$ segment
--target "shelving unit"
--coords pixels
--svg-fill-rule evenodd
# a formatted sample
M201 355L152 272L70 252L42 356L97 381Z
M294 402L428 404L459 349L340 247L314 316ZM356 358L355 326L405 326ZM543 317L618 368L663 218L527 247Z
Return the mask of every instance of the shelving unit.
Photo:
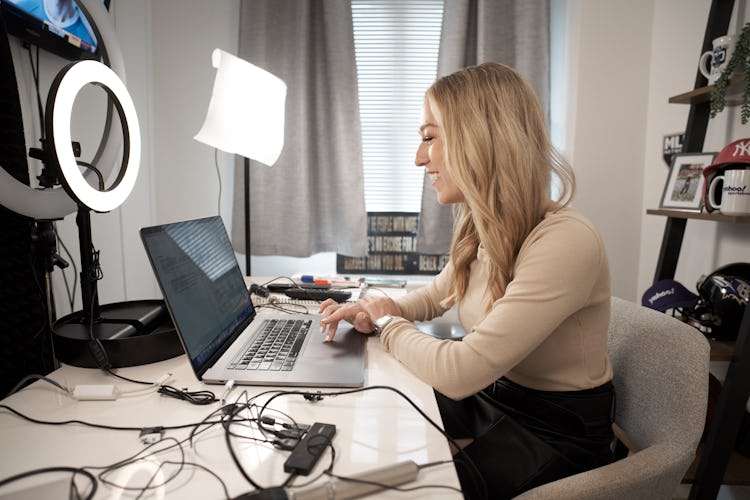
M746 308L735 343L711 341L711 359L717 361L729 361L729 366L714 414L704 442L699 449L696 459L683 480L692 484L689 500L716 498L721 484L750 484L750 459L734 452L734 446L750 393L750 308ZM646 214L667 217L659 256L653 281L674 278L687 220L691 219L736 224L750 224L750 216L727 216L715 212L709 213L674 210L649 209ZM693 90L670 98L668 102L690 105L683 149L686 153L702 151L710 112L710 94L713 87L708 85L705 78L697 71ZM701 53L711 49L713 39L726 34L734 5L734 0L712 0ZM729 83L733 89L744 84L744 77L733 77Z
M668 102L676 104L695 104L710 103L710 95L714 87L713 85L709 85L669 98ZM730 76L728 87L733 88L739 88L744 82L744 75L736 75L731 77Z
M750 223L750 215L745 216L727 215L714 212L713 213L699 212L692 212L676 210L656 209L647 209L647 214L652 215L659 215L676 218L691 219L703 220L719 222L738 223Z
M683 482L693 484L689 499L715 499L721 484L750 485L750 459L734 451L734 446L750 392L750 308L746 308L736 342L709 340L712 361L726 361L730 363L713 419L704 443L699 448L696 459L684 477ZM671 265L676 266L685 225L688 219L713 221L721 223L750 224L750 216L727 216L722 214L673 210L649 209L646 214L667 217L662 246L662 254L657 265L657 273L653 281L674 278L674 267L668 268L664 261L674 261Z

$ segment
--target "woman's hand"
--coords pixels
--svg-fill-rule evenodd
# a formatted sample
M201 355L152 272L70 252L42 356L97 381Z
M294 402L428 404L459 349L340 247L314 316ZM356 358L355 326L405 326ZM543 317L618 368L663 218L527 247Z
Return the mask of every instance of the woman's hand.
M364 333L372 333L374 329L374 321L384 315L388 314L400 317L401 311L397 304L390 297L378 297L366 296L354 303L339 304L329 298L321 304L318 312L323 314L321 321L321 332L327 332L326 341L332 340L338 327L339 321L344 320L352 324L357 331Z

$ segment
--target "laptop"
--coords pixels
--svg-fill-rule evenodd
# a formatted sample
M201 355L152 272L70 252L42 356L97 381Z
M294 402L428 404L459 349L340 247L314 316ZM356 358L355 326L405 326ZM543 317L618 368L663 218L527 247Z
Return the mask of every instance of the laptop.
M359 387L364 384L365 366L365 336L344 325L340 326L334 341L326 343L320 331L319 316L278 312L258 314L251 300L221 217L216 216L143 228L139 233L181 342L198 379L211 384L221 384L233 379L237 384L258 385L317 387Z

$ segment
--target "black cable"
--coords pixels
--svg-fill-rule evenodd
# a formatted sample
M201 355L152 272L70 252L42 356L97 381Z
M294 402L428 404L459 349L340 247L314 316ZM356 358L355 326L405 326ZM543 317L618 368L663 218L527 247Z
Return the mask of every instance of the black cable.
M218 162L218 149L214 147L214 161L217 175L218 185L217 213L217 215L221 216L221 205L222 189L222 185L221 174Z
M67 293L70 305L71 314L74 310L75 295L77 287L78 272L76 263L72 255L57 231L56 222L53 222L53 230L57 241L62 247L68 258L73 268L74 282L73 280L72 295L68 283L67 276L64 269L61 270Z
M377 389L386 389L397 393L403 398L450 442L457 448L459 448L453 439L445 433L446 432L402 392L397 389L387 386L371 386L368 387L339 391L324 392L318 391L314 393L307 391L297 391L271 390L262 392L254 396L252 400L270 394L271 396L263 405L258 414L259 428L264 420L263 414L267 409L272 400L280 396L295 395L301 395L307 399L318 401L326 396L335 396L360 392ZM245 405L234 404L223 423L225 431L225 441L229 453L236 467L247 481L255 488L261 490L265 489L252 479L240 462L234 449L231 444L230 437L234 436L230 429L234 418L241 410L248 407L251 399ZM333 457L331 464L328 470L331 470L333 465ZM331 443L332 454L336 453Z
M28 52L31 69L36 91L36 95L38 110L41 135L42 141L44 138L44 109L42 105L41 99L39 79L39 47L36 45L36 65L35 65L32 54L30 45L26 46Z
M50 336L50 346L52 343L52 327L50 313L49 314L51 304L48 304L48 298L49 296L46 291L46 283L43 287L38 278L38 273L35 261L34 255L29 255L29 264L34 282L40 294L40 301L41 311L44 317L42 325L29 340L35 340L42 335L43 335L46 330L49 330ZM46 348L44 339L41 340L39 354L42 367L48 368L47 364L45 361L45 354Z
M216 479L220 484L223 490L226 500L231 498L226 484L219 475L207 467L197 463L193 462L184 461L179 463L170 461L165 461L160 463L159 468L163 465L177 465L186 466L184 465L195 467L204 471L208 473ZM159 470L157 469L154 474Z
M76 419L60 421L45 421L30 417L15 409L5 404L0 404L0 409L4 409L29 422L44 425L67 425L76 424L88 427L108 430L123 431L141 431L149 426L117 426L94 423ZM222 422L216 421L214 422L203 422L200 424L193 423L167 426L160 426L164 430L178 430L193 427L197 425L207 424L214 425Z
M245 479L255 488L259 490L264 489L250 477L241 464L231 444L229 430L234 416L243 408L237 404L240 408L235 408L227 414L227 418L222 422L225 430L225 442L229 452L230 456L235 464L235 465Z
M148 490L164 487L181 473L185 464L185 452L182 446L182 442L174 438L169 437L160 440L147 446L134 455L128 458L115 463L103 469L97 476L97 477L103 484L129 491L139 491L137 498L139 498ZM108 475L113 473L122 468L144 459L169 450L174 449L179 450L180 460L175 464L179 465L178 470L166 476L161 483L156 484L152 484L159 471L163 462L158 467L147 483L143 486L137 486L121 485L108 479ZM150 452L150 449L166 442L174 443L162 449L158 449ZM149 451L144 457L139 456ZM94 470L98 467L90 467Z
M159 428L163 430L168 430L192 427L190 436L180 441L173 438L167 438L150 445L133 456L105 467L85 467L89 469L103 469L98 478L102 483L128 490L140 490L139 497L148 490L163 486L177 478L186 465L193 465L213 475L222 485L226 494L226 487L220 477L204 466L185 462L182 443L192 442L193 437L219 423L226 429L225 436L230 454L243 475L256 489L263 489L249 477L241 466L229 441L230 437L249 439L262 443L273 444L273 442L231 432L230 425L255 422L259 428L270 430L262 424L273 425L279 424L286 428L302 428L291 417L280 411L268 408L268 404L272 399L282 395L301 394L319 399L325 397L352 393L375 389L386 389L401 395L433 426L437 425L404 394L395 388L384 386L374 386L367 388L332 392L276 391L266 391L249 399L244 391L245 403L233 403L213 411L199 423ZM116 484L108 479L108 474L119 468L142 459L141 455L153 447L167 441L174 443L148 455L164 452L176 447L180 450L181 458L178 462L166 461L162 463L147 484L142 487L130 487ZM97 424L76 420L56 422L46 422L28 417L8 406L0 404L0 408L4 408L18 416L34 423L53 425L61 425L76 423L92 427L113 430L144 430L144 427L120 427ZM259 407L253 402L257 397L272 394L272 398L267 401L257 415L261 418L236 418L244 408L251 412ZM157 472L165 465L178 465L179 469L157 485L152 484ZM311 484L325 473L343 480L351 479L332 473L336 452L330 439L326 444L331 448L331 464L318 476L306 484ZM397 488L372 482L382 488L388 488L400 491L410 491L429 488L443 488L458 491L453 487L438 485L425 485L412 488ZM262 412L277 412L291 422L279 422L275 417L261 417ZM419 465L420 469L452 462L444 461ZM294 475L290 475L280 487L287 487L295 479ZM225 414L226 418L213 421L209 419L221 413ZM305 486L298 484L295 488ZM86 473L82 468L80 473Z
M326 472L330 477L345 481L370 485L389 490L401 492L409 492L427 489L444 489L462 493L462 489L451 486L435 484L425 485L419 485L410 487L396 486L369 480L358 478L337 475L330 472Z
M156 385L156 382L149 382L132 379L118 374L114 372L111 368L106 368L108 369L103 370L110 375L125 381L137 384L144 385Z
M295 395L299 395L311 400L317 401L327 396L336 396L372 390L387 390L396 393L409 403L423 418L439 432L454 446L465 461L461 463L467 466L478 481L477 483L480 487L480 494L481 498L488 498L486 489L486 485L476 465L461 447L457 444L455 440L450 436L415 403L405 394L401 391L393 387L377 385L353 389L337 391L330 391L324 392L320 391L314 392L297 390L291 391L267 391L256 396L257 397L263 394L273 394L265 403L261 408L259 415L262 418L263 413L272 400L280 396ZM239 462L235 462L239 467Z
M269 302L262 304L256 306L257 309L265 308L277 310L285 313L292 314L305 314L307 315L312 314L306 306L302 304L297 304L293 302L277 302L273 300L269 300Z
M174 438L164 438L151 444L129 457L106 466L84 466L83 469L101 470L97 476L100 482L106 485L123 490L140 492L135 498L139 498L149 490L163 487L177 478L187 465L193 466L206 471L217 479L221 485L226 498L229 498L227 487L223 480L215 473L203 465L186 461L183 445L187 440L178 440ZM121 469L137 462L171 450L179 449L180 457L179 461L166 460L162 461L144 486L132 486L119 484L109 479L109 475ZM160 484L152 484L161 469L166 465L178 465L177 471L170 473ZM155 450L151 449L170 441L168 446Z
M72 472L74 479L76 474L81 474L87 477L91 482L91 490L86 498L88 500L93 498L97 490L98 484L96 479L93 474L81 468L70 467L66 466L54 466L23 472L7 478L0 480L0 488L12 482L36 475L57 472Z
M89 306L89 315L90 317L88 326L89 328L89 351L100 369L107 371L112 367L108 354L101 341L94 333L94 324L96 320L94 317L94 311L99 289L94 288L94 292L92 295Z
M98 177L99 190L102 191L105 189L105 183L103 175L99 169L93 165L87 162L80 160L76 160L77 165L82 166L91 171Z
M43 375L37 374L30 374L21 379L11 390L5 397L9 396L15 393L21 389L30 380L41 380L53 385L57 387L67 393L70 392L68 388L53 380Z
M195 405L205 405L213 403L218 400L216 396L213 392L207 390L195 391L180 390L168 385L161 385L157 392L164 395L188 402Z

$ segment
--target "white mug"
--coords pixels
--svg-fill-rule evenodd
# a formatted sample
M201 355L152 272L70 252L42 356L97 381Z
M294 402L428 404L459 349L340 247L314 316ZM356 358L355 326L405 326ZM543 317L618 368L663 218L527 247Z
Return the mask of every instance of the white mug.
M727 35L714 39L712 43L713 49L702 54L699 63L699 70L703 76L707 78L709 86L714 84L718 79L731 58L736 46L738 36L734 35Z
M717 210L726 215L750 215L750 168L743 169L727 169L722 175L718 175L713 178L709 186L706 200L710 208ZM721 200L717 203L716 196L716 188L721 179L723 183L721 190Z

